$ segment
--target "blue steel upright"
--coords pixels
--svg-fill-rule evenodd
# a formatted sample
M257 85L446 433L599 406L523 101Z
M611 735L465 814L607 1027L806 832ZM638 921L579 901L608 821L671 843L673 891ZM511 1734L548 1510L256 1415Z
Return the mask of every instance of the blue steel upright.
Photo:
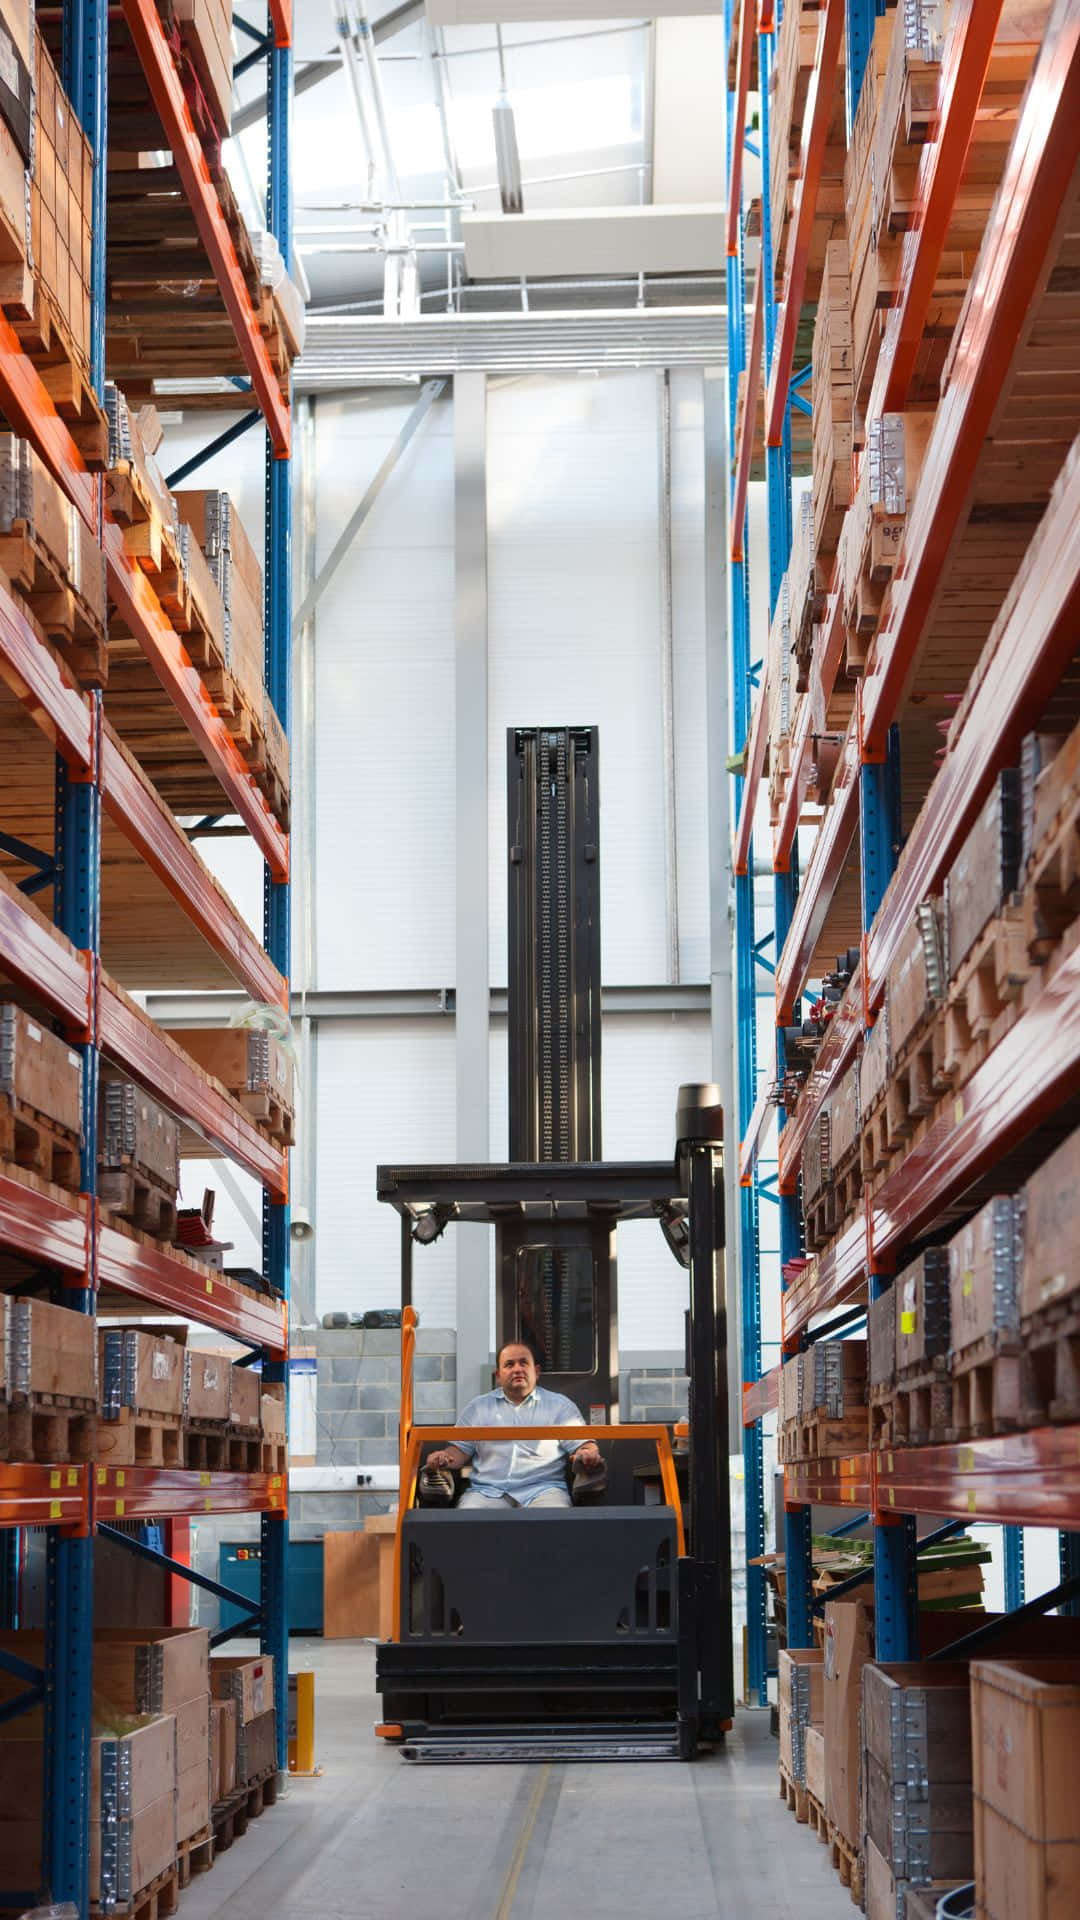
M290 732L292 584L291 553L291 461L275 457L270 435L266 438L265 580L266 584L265 675L267 692L287 736ZM261 1648L274 1657L275 1700L279 1769L287 1765L288 1714L287 1513L264 1514L261 1525ZM267 54L268 152L267 226L277 240L287 272L292 266L292 219L290 161L292 89L292 49L271 46ZM264 1271L273 1289L289 1304L289 1205L263 1196ZM290 882L274 880L267 868L264 891L264 940L271 959L287 981L290 969ZM288 1382L288 1361L264 1361L264 1378Z
M65 1538L49 1530L46 1549L45 1750L43 1861L54 1903L71 1902L81 1918L88 1912L91 1703L92 1699L93 1538ZM82 1064L81 1187L96 1214L98 1061L98 956L100 948L101 737L102 703L100 692L90 693L92 765L76 779L58 759L55 828L55 921L76 947L92 955L89 1033L79 1046ZM93 220L91 266L91 378L99 399L104 389L106 161L108 0L65 0L62 79L93 152ZM89 1263L82 1287L64 1288L58 1296L67 1308L94 1314L96 1299L96 1235L91 1233ZM100 536L101 481L97 493Z

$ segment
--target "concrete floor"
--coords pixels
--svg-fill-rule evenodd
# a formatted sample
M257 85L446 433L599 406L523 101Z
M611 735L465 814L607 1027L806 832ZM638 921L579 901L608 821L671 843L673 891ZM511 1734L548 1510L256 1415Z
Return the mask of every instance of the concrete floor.
M724 1752L694 1763L414 1768L374 1739L373 1646L366 1642L293 1641L291 1665L316 1671L317 1779L291 1781L283 1797L182 1897L181 1920L463 1920L772 1920L851 1920L851 1899L828 1867L826 1850L783 1807L777 1792L777 1749L764 1714L740 1713Z

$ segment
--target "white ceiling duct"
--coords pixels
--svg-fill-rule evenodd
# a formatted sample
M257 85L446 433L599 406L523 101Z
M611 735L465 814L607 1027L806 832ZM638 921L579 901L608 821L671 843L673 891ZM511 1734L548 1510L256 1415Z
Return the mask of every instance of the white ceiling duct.
M719 203L684 206L634 206L557 210L528 210L512 217L487 212L463 214L461 223L467 274L473 279L568 277L580 275L633 273L662 274L720 270L726 257L725 210Z
M564 21L578 22L582 16L581 0L426 0L426 10L431 23L440 26L519 23L548 24ZM723 13L723 0L650 0L649 15L653 18L694 15L719 15ZM628 18L627 0L588 0L587 15L589 20Z
M309 316L303 356L295 371L297 391L305 392L339 390L370 382L469 371L503 372L572 371L592 372L615 368L723 365L726 360L726 313L722 305L708 307L586 312L540 312L513 314L433 315L409 322L369 318Z

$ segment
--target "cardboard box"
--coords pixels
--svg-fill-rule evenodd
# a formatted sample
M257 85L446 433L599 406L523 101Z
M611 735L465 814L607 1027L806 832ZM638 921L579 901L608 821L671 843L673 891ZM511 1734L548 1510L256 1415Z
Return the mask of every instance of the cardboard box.
M1021 1319L1052 1303L1069 1297L1080 1289L1080 1264L1076 1251L1080 1236L1080 1133L1079 1129L1030 1177L1024 1194L1023 1255L1021 1286Z
M971 1662L973 1783L976 1796L1036 1842L1080 1846L1080 1801L1075 1793L1074 1758L1080 1738L1080 1660L1039 1660L1003 1661L986 1659Z
M256 1434L260 1431L262 1382L260 1375L250 1368L233 1365L230 1370L229 1425Z
M117 1419L123 1408L181 1416L183 1401L183 1347L171 1337L137 1329L105 1329L99 1336L99 1353L102 1411L106 1418Z
M124 1712L170 1712L209 1692L209 1631L200 1628L164 1629L126 1630L97 1629L94 1638L94 1688L110 1705Z
M823 1712L826 1764L826 1813L850 1846L857 1847L860 1839L858 1793L860 1745L859 1718L862 1667L873 1655L872 1611L862 1600L826 1602L823 1671Z
M264 1778L277 1768L276 1729L276 1717L273 1707L238 1728L236 1770L238 1787Z
M215 1656L210 1664L211 1692L216 1700L232 1699L236 1702L239 1726L244 1726L274 1708L274 1665L272 1656L260 1655L256 1657L234 1656Z
M1023 1210L1012 1196L999 1196L990 1200L949 1244L950 1321L952 1350L958 1353L993 1334L1015 1338L1019 1333L1019 1275L1022 1257Z
M780 1762L789 1777L800 1784L806 1784L805 1734L810 1725L823 1726L823 1654L817 1648L809 1649L781 1649L778 1658L778 1691L780 1734Z
M8 1392L15 1398L52 1395L98 1403L98 1354L95 1324L93 1318L42 1300L11 1300L8 1318Z
M174 1717L166 1714L124 1735L95 1736L90 1743L90 1900L127 1906L127 1893L140 1891L175 1860L176 1737ZM44 1877L41 1858L43 1754L39 1715L5 1725L0 1734L0 1856L5 1875L25 1888L39 1885ZM103 1767L104 1755L109 1754L110 1766Z
M208 1353L188 1348L185 1354L183 1411L185 1419L195 1422L215 1422L223 1424L228 1423L232 1364L224 1355Z
M805 1734L805 1786L821 1808L825 1807L826 1789L825 1738L823 1727L811 1725L807 1727Z

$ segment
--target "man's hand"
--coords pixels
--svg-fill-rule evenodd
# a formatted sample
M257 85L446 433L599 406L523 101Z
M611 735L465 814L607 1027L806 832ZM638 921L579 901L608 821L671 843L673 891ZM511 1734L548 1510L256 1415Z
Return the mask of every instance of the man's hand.
M429 1454L424 1465L434 1468L455 1470L463 1466L468 1455L454 1444Z
M590 1473L595 1472L603 1466L603 1459L599 1449L594 1442L586 1442L573 1453L572 1458L574 1466Z

